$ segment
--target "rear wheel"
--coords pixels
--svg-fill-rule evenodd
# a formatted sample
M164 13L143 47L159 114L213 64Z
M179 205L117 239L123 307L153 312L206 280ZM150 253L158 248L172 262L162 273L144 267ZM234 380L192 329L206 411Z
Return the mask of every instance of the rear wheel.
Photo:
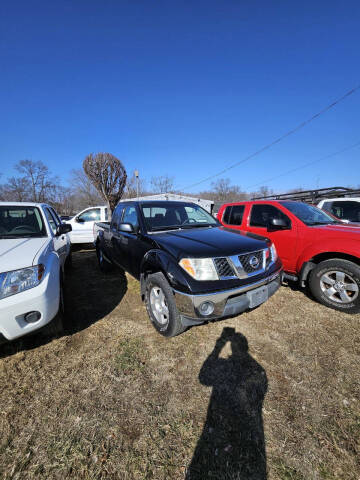
M101 271L105 273L109 272L113 270L113 265L108 261L106 259L100 246L98 244L96 247L96 251L98 262L99 267Z
M331 308L348 313L354 314L360 312L360 267L351 261L341 259L325 260L315 267L311 272L309 284L311 292L318 301Z
M145 304L149 317L157 331L164 336L168 337L172 337L182 333L185 329L181 321L180 315L176 306L173 293L169 284L164 276L161 272L151 274L146 278L145 289Z

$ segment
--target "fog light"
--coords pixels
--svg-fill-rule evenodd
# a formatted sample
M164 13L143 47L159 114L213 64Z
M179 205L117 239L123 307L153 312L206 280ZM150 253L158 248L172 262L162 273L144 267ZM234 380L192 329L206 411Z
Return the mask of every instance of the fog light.
M199 310L201 314L201 315L206 316L210 315L213 313L214 309L214 304L211 302L204 302L200 305Z
M29 313L25 314L24 318L27 323L34 323L40 319L41 317L41 313L37 311L33 311L31 312L27 312Z

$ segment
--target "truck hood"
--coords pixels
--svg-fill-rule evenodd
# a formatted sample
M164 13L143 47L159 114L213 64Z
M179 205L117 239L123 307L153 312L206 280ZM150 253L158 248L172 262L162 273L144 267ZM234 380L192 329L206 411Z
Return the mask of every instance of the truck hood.
M7 239L0 239L0 273L19 269L31 266L33 265L36 255L49 239L44 237L40 238L29 238Z
M318 237L324 236L331 237L333 236L337 238L351 239L360 241L360 225L352 223L347 224L343 224L327 225L323 225L319 226L309 227L315 231Z
M170 231L156 234L152 237L160 247L170 253L177 259L184 257L195 258L217 257L234 255L259 250L267 247L266 241L257 240L249 237L240 231L230 230L224 227L205 227L203 228L186 229L175 231Z

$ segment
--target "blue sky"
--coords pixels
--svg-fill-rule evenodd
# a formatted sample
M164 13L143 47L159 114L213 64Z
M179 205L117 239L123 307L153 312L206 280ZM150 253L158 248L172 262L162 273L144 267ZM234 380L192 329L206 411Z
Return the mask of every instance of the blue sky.
M13 165L24 157L42 161L66 182L71 168L79 168L85 155L91 152L108 151L119 157L130 174L137 167L143 179L166 174L175 177L175 184L181 188L196 182L247 156L287 131L360 83L360 2L350 0L346 2L320 0L315 2L208 0L113 0L7 1L0 3L0 170L3 180L13 173ZM348 98L303 129L266 152L227 173L232 182L244 188L342 149L360 140L360 89ZM360 184L360 146L342 154L267 183L278 192L297 187L306 188ZM195 190L206 189L211 183L206 181Z

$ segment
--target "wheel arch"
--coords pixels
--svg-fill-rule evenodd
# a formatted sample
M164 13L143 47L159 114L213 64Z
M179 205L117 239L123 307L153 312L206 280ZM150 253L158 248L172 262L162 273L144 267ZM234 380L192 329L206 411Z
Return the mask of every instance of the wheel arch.
M181 287L189 289L189 286L185 277L180 270L180 268L172 257L166 252L159 250L150 250L143 258L140 269L140 283L141 299L144 300L145 296L145 292L146 278L151 274L161 272L162 273L172 288L179 288Z
M326 260L333 260L338 259L347 260L352 262L359 266L360 266L360 258L353 255L342 252L333 251L331 252L322 252L315 255L303 263L300 272L300 276L299 281L300 279L301 286L305 286L305 284L308 280L310 272L320 263Z

